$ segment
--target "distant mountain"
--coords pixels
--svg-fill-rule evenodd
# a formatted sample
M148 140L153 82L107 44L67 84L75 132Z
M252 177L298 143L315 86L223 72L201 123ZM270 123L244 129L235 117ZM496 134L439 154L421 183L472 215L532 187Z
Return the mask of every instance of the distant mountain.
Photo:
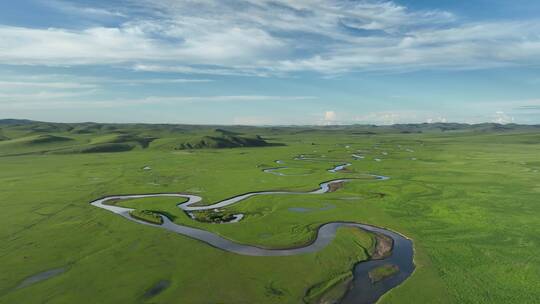
M30 124L37 123L37 121L28 120L24 119L0 119L0 126L5 125L7 126L20 125Z
M508 124L489 123L473 124L451 123L424 123L420 124L395 124L390 127L404 132L418 133L419 132L431 132L438 131L442 132L457 131L480 131L487 132L491 131L500 132L518 130L523 130L540 129L540 125L530 125Z
M234 138L246 134L263 134L298 133L345 131L360 135L373 135L381 133L414 133L437 132L462 132L466 131L481 132L501 132L525 130L540 130L540 125L501 124L495 123L468 124L462 123L420 123L385 125L367 125L358 124L354 125L308 126L270 126L266 127L246 126L193 125L177 124L123 124L86 122L80 123L64 123L42 122L23 119L0 119L0 128L7 127L12 127L36 133L54 133L69 132L73 134L107 134L111 132L122 133L144 132L157 133L162 132L183 134L202 131L211 133L210 137L217 135L217 139L207 138L207 141L218 141L227 146L227 141L237 142ZM225 137L233 137L228 139Z

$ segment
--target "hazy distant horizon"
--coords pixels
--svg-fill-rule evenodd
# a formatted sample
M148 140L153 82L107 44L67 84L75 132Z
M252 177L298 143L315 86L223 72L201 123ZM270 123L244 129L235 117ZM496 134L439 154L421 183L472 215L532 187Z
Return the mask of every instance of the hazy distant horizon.
M95 121L45 121L20 118L0 118L0 122L10 120L19 121L25 121L43 123L75 124L83 124L87 123L92 124L129 124L168 125L181 125L204 126L218 126L259 127L329 127L352 126L366 126L385 127L397 125L402 125L439 124L443 124L477 125L486 124L507 125L532 126L540 126L540 123L536 124L503 123L491 122L470 123L458 122L415 122L405 123L383 124L342 123L332 124L282 124L280 125L276 124L260 125L238 124L222 124L200 123L164 122L139 122L135 121L125 122Z

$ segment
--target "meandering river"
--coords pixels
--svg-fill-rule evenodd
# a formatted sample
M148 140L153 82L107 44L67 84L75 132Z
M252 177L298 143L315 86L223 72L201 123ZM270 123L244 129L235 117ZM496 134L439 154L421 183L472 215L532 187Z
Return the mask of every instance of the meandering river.
M159 225L139 220L129 216L132 209L106 203L113 201L153 197L173 197L186 198L188 201L177 206L187 212L194 211L211 210L228 206L238 203L251 197L265 195L275 195L308 194L317 195L329 192L332 185L351 181L351 179L336 179L320 184L318 189L308 192L278 191L266 191L245 193L210 205L198 206L194 205L202 201L202 197L196 195L180 193L161 193L151 194L117 195L104 197L91 202L93 206L112 212L129 220L137 223L167 230L201 241L219 249L238 254L253 256L286 256L316 252L322 249L331 243L340 227L355 227L371 232L384 234L393 240L393 246L391 255L383 259L377 260L369 260L358 263L354 268L354 278L351 288L342 300L342 303L374 303L385 293L401 283L413 273L414 269L413 257L414 253L412 241L397 233L383 228L360 223L342 222L332 222L321 225L317 231L317 235L314 241L302 247L283 249L269 249L235 242L208 231L201 229L180 225L173 222L162 214L163 224ZM381 265L395 265L399 267L398 273L377 283L372 283L369 278L369 271ZM335 172L351 164L344 164L328 171ZM373 175L376 180L385 180L389 177Z

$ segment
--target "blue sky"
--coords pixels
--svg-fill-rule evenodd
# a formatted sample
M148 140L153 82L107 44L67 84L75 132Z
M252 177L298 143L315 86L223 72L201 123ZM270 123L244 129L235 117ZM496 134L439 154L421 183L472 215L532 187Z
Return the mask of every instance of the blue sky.
M416 122L461 122L540 123L540 1L526 0L438 0L353 1L291 0L287 1L253 0L122 0L118 1L4 0L0 14L0 118L25 118L50 121L146 122L242 124L382 124Z

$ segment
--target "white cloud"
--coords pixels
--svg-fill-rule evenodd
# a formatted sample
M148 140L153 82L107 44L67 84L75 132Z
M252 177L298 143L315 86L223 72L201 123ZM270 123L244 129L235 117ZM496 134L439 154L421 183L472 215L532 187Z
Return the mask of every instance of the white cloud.
M73 82L50 82L28 81L4 81L0 80L0 88L6 89L23 88L38 88L61 89L84 89L95 88L98 86L94 84L77 83Z
M17 105L24 104L28 102L42 102L44 106L47 106L51 100L63 99L65 98L78 97L91 94L96 91L91 90L89 91L77 91L73 92L69 91L43 91L24 93L17 92L15 93L0 93L0 105L13 104Z
M94 26L79 30L57 28L43 29L7 26L0 26L0 64L70 65L91 64L114 64L132 67L136 70L224 75L246 75L265 76L300 71L313 71L330 74L352 71L431 69L475 69L511 65L540 64L540 20L496 21L473 23L464 22L449 12L437 10L412 10L395 2L374 0L352 1L295 0L287 1L262 0L228 1L209 0L201 1L177 0L127 1L127 5L104 7L79 7L59 0L59 9L123 17L126 21L117 27Z
M171 79L167 78L152 78L148 79L109 79L105 81L108 83L112 83L132 85L143 84L169 84L192 83L203 83L214 82L210 79L197 79L175 78Z
M316 99L316 97L310 96L284 96L262 95L220 95L216 96L183 96L161 97L148 97L143 99L150 103L153 102L189 102L187 103L194 102L249 102L266 101L270 102L289 101L296 101L309 100Z
M514 118L507 114L503 111L496 111L492 121L493 122L501 124L505 124L512 123L514 122Z
M103 76L98 77L92 76L82 76L70 74L37 74L31 75L9 74L0 75L0 88L8 90L26 89L31 90L47 89L52 90L66 90L89 89L95 89L100 88L106 85L135 85L158 84L182 84L205 83L212 82L215 80L200 78L123 78Z
M332 111L326 111L324 116L324 120L329 122L334 121L336 121L337 117L336 112Z
M422 123L426 122L430 123L441 122L448 122L452 120L438 113L427 110L418 110L408 110L368 111L360 113L356 111L351 111L340 113L339 115L334 111L326 111L323 116L323 119L318 120L316 124L327 125L339 125L362 124L388 125L406 123Z
M8 64L40 64L59 65L92 64L121 62L168 53L158 51L158 46L142 33L136 33L133 29L119 28L92 28L81 31L70 31L62 29L31 29L18 27L0 26L0 45L5 46L0 49L1 63Z
M133 106L147 104L158 105L170 105L200 103L220 103L243 102L249 103L256 102L285 102L309 100L317 98L310 96L278 96L256 95L226 95L204 96L151 96L139 98L124 99L120 98L114 99L108 99L86 98L80 99L81 96L93 93L92 91L84 91L82 92L49 92L27 93L0 93L0 109L5 108L11 109L15 108L34 109L69 108L109 108ZM78 97L74 100L72 97Z
M438 122L433 117L442 120L446 120L446 118L436 114L430 111L418 110L401 110L399 111L388 111L370 112L359 115L357 115L352 118L352 122L362 124L366 124L387 125L405 123L417 123L426 122L430 120L433 122Z
M184 65L145 64L137 64L132 67L135 71L152 72L169 72L174 73L197 74L215 75L226 76L258 76L263 77L270 75L266 72L262 71L252 68L246 68L234 67L230 68L218 67L195 67Z
M475 69L537 62L540 54L540 37L533 33L540 31L540 22L498 22L500 23L467 24L447 29L426 29L410 31L399 36L375 39L368 37L364 43L350 44L323 54L317 54L309 58L281 61L282 68L291 71L299 71L309 69L323 72L338 71L347 71L352 69L375 70L401 70L434 68L457 69Z
M75 14L86 18L90 17L107 18L114 18L118 17L127 18L128 16L122 13L118 10L109 10L97 7L93 7L81 6L66 1L56 0L41 0L40 3L48 6L55 9L68 13L72 15Z

